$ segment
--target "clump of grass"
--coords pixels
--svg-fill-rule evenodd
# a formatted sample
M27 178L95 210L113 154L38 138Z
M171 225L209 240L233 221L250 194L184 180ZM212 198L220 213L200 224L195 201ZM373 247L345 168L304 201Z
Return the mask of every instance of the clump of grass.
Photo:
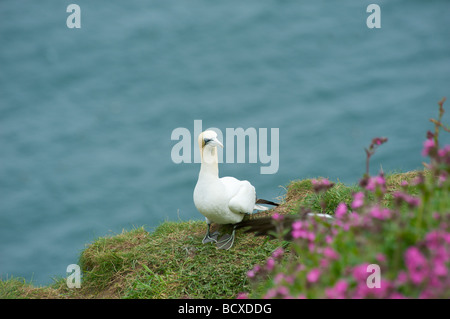
M147 298L157 299L186 298L209 298L216 299L236 297L240 291L249 289L249 283L245 273L254 265L264 261L279 244L238 231L235 244L230 251L219 250L212 244L201 244L206 225L204 221L188 221L184 222L165 222L150 233L142 227L111 236L98 238L86 247L81 254L79 262L82 271L81 288L68 288L64 278L57 279L54 284L47 287L34 287L21 279L12 279L0 282L0 298L132 298L136 299ZM218 229L223 232L228 229Z
M187 222L166 222L162 224L152 233L140 228L111 237L103 237L96 240L83 251L80 258L80 263L83 274L81 289L75 291L78 296L89 296L95 298L221 298L231 298L236 296L238 292L248 288L246 273L249 268L265 259L277 245L260 238L255 238L251 235L238 233L236 243L232 251L219 250L213 245L202 245L201 239L205 230L205 223L197 220Z
M333 215L339 203L345 203L349 208L353 198L353 194L364 190L360 185L346 185L340 182L332 183L335 185L325 192L315 192L313 186L312 180L309 179L305 180L292 181L288 187L288 200L290 204L289 213L295 214L303 208L306 208L319 213L325 213ZM383 195L383 204L387 207L391 207L393 202L393 193L402 189L402 183L408 183L407 192L416 196L419 192L418 186L411 183L414 179L423 174L425 176L431 173L426 170L422 171L413 171L405 173L395 173L387 174L385 178L387 190ZM368 195L372 200L375 196L370 193ZM323 178L317 179L317 181L326 180Z

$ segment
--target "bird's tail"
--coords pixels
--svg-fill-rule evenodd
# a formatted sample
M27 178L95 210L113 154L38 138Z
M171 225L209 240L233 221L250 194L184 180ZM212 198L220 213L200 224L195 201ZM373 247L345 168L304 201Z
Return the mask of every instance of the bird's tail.
M269 210L269 208L258 204L263 204L275 206L279 206L279 204L274 202L262 199L257 199L255 203L254 209L262 211Z
M292 225L295 221L299 220L303 220L306 218L313 218L318 217L325 221L331 222L335 221L334 220L333 216L327 214L307 213L301 216L299 215L283 215L283 219L276 222L275 224L273 217L271 216L246 220L239 223L235 224L236 229L246 228L245 233L253 233L257 236L267 236L270 238L275 238L274 234L279 227L285 230L290 230L284 234L284 240L288 241L292 240Z
M274 202L263 199L257 199L256 202L256 204L266 204L268 205L279 206L279 204Z
M245 220L235 225L236 229L246 228L244 232L247 233L254 233L255 236L267 236L270 238L275 238L273 234L274 234L276 230L276 226L272 216L266 216L268 217L254 218L256 219ZM290 216L286 216L286 218L281 221L285 228L289 228L294 221L294 219ZM287 238L285 239L289 240L292 238ZM289 236L291 232L287 233Z

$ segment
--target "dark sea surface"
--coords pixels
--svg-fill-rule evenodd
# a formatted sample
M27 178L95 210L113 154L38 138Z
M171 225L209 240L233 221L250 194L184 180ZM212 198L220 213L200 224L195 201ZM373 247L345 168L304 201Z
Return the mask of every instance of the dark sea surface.
M375 136L388 136L389 142L379 148L371 163L371 173L376 174L381 167L386 172L402 172L420 168L425 159L420 155L426 132L434 127L427 119L438 116L437 102L444 96L450 97L450 0L421 1L417 0L375 1L228 0L224 1L193 0L65 1L48 0L32 1L0 0L0 278L21 277L38 285L50 284L53 277L65 277L67 266L78 262L80 252L96 238L143 226L150 231L164 221L203 220L193 204L192 195L199 169L199 163L174 163L170 154L177 141L170 138L176 128L186 128L191 134L192 146L197 144L193 120L201 120L202 128L215 127L225 133L227 128L268 128L279 128L279 170L274 174L260 174L261 163L222 163L219 173L251 181L260 197L271 200L285 194L285 186L292 180L323 176L349 184L356 184L365 170L365 148ZM381 29L368 29L366 6L375 2L381 7ZM81 9L81 29L71 29L66 26L67 5L77 3ZM442 142L450 142L447 133Z

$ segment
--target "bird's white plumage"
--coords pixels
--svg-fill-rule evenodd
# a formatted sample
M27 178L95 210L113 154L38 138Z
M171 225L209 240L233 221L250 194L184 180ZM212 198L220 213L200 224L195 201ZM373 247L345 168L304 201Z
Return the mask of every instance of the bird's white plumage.
M207 218L208 224L212 222L220 224L234 224L240 222L244 218L245 214L250 214L256 209L266 209L256 204L256 194L254 186L249 182L245 180L241 181L233 177L225 177L219 178L218 173L217 146L223 146L217 139L217 134L212 131L206 131L199 135L199 144L202 160L199 176L193 195L195 205L199 212Z

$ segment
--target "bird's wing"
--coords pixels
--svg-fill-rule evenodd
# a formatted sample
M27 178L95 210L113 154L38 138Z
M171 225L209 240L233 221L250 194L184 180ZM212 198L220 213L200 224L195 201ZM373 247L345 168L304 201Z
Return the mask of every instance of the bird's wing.
M256 194L254 186L247 181L246 180L242 181L232 177L224 177L220 179L225 187L229 200L228 207L232 212L236 213L240 213L251 214L254 210L256 198Z

